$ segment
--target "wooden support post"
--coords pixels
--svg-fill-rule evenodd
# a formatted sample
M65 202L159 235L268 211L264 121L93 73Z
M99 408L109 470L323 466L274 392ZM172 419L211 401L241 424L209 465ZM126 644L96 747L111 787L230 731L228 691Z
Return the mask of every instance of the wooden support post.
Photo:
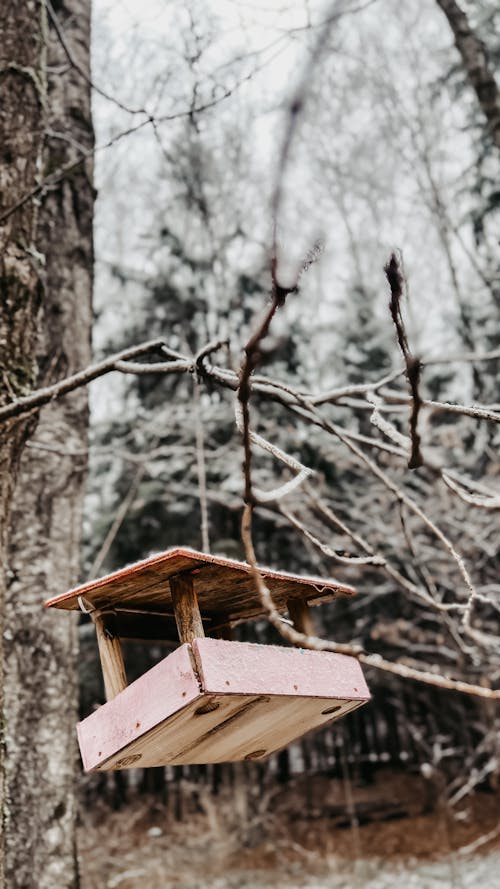
M308 604L306 600L301 598L291 598L287 600L287 608L295 629L303 634L315 637L316 633L313 618Z
M127 687L127 681L119 636L114 635L110 629L106 628L103 616L98 612L95 616L91 614L96 630L97 639L107 701L111 700Z
M176 623L181 644L190 643L196 638L201 638L205 635L197 599L194 589L192 576L188 574L173 576L169 580Z

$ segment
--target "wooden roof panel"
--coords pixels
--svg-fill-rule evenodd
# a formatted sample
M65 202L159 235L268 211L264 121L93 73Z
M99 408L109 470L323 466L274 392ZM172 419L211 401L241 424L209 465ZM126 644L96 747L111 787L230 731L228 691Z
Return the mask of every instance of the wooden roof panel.
M227 622L259 617L263 611L248 564L183 548L177 548L148 558L50 599L45 604L49 607L71 610L79 609L80 603L98 609L110 609L127 616L125 622L130 629L135 613L155 617L167 627L171 624L174 631L173 607L168 579L185 572L192 575L202 617L209 623L215 621L220 624L223 618ZM342 596L349 597L355 594L354 588L344 585L333 579L299 576L262 567L261 572L279 609L285 612L287 598L302 597L312 605ZM122 634L126 637L135 636L128 630Z

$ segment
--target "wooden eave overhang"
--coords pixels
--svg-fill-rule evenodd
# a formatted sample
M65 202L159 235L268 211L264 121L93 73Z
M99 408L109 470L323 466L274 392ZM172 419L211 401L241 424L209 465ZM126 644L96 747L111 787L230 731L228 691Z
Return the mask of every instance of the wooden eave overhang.
M68 610L100 610L112 622L113 632L124 638L176 641L177 633L169 581L173 576L191 574L207 636L225 626L261 617L265 614L256 589L250 566L245 563L219 556L213 556L186 548L175 548L148 558L47 600L45 606ZM266 568L259 568L278 610L285 613L289 599L299 598L313 606L340 597L352 597L356 592L354 588L330 579L295 575Z

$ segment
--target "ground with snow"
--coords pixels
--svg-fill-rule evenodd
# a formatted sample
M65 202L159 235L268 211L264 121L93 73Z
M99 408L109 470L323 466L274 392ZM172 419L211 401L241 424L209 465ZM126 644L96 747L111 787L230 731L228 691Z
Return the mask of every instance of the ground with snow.
M78 847L82 874L81 889L267 889L449 889L500 889L500 794L483 792L465 800L459 810L451 811L437 801L429 812L429 799L418 778L406 779L404 775L383 775L369 791L373 796L372 815L368 814L360 826L346 818L339 796L336 808L331 805L328 817L320 816L315 808L304 810L303 787L287 787L259 806L260 796L250 805L248 798L240 797L237 789L220 797L199 795L196 784L188 788L196 802L180 822L174 818L171 806L160 804L156 798L133 797L116 813L97 801L83 813ZM367 813L367 789L361 789L353 800L360 813ZM325 805L336 786L323 779L321 783ZM387 808L379 808L382 793Z
M327 863L329 871L322 876L310 876L299 874L283 879L279 873L273 872L264 875L258 871L240 871L213 880L191 879L178 883L165 882L165 888L175 885L179 889L250 889L318 889L403 889L444 889L448 887L455 889L498 889L500 885L500 852L482 855L477 854L470 858L458 860L454 857L447 857L435 862L419 862L415 861L401 862L395 865L383 859L359 860L355 868L341 859L332 859ZM120 886L124 889L125 883L121 882Z

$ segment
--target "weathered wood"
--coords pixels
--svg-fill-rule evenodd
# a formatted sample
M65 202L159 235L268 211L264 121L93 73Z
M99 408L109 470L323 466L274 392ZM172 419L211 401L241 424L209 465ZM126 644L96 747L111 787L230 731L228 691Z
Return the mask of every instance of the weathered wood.
M181 644L193 642L195 638L204 637L204 629L191 574L185 574L170 578L170 588L174 610L176 624Z
M201 697L200 686L191 661L190 646L182 645L124 690L121 695L99 708L77 726L78 735L83 763L86 770L92 769L115 753L153 728L191 702Z
M172 599L168 581L172 576L190 573L202 616L208 628L242 620L256 619L264 614L248 564L186 549L179 548L150 558L49 600L47 606L72 610L78 608L78 597L83 596L96 610L113 606L121 638L152 638L173 639L176 633ZM318 604L338 597L355 595L355 590L332 579L327 580L315 577L303 577L267 569L261 570L277 607L281 612L287 611L287 602L297 598L306 600L310 604ZM135 626L135 614L140 622L140 629Z
M290 617L296 630L307 635L312 636L316 635L315 630L314 621L308 604L306 600L301 598L292 598L287 600L287 609Z
M79 724L78 733L84 766L88 771L176 764L211 763L263 758L313 729L340 717L369 699L369 694L358 662L352 658L337 654L204 638L198 638L190 645L183 645L132 684L117 697L97 710Z
M103 616L99 613L92 616L96 631L106 696L107 701L111 700L127 687L127 681L121 645L119 637L114 635L108 624L106 626Z

